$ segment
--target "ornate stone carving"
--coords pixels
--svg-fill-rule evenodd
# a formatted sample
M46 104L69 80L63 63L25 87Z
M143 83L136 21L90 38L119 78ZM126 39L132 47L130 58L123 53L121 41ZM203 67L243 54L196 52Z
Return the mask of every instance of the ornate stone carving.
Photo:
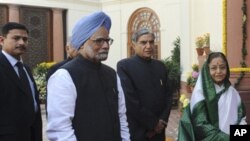
M27 53L23 56L23 60L32 68L33 68L38 64L45 61L49 61L50 50L52 46L50 45L51 41L51 35L52 33L50 32L51 26L50 21L51 13L50 9L41 8L21 7L20 8L20 22L27 26L29 30L30 39L29 40L29 46L28 53Z

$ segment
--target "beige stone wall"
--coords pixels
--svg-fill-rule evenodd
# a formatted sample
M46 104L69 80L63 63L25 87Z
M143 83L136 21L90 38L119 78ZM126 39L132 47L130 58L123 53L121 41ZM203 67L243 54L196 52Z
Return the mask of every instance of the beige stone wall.
M194 0L34 0L11 0L13 1L5 0L1 0L0 4L6 4L21 5L45 7L64 9L67 9L67 37L71 36L71 31L75 23L83 16L91 12L98 10L103 10L109 14L113 23L110 36L114 38L115 41L111 48L108 60L104 62L116 69L116 62L123 58L127 58L127 27L128 21L132 13L138 9L143 7L147 7L153 10L159 16L161 28L161 55L162 59L170 56L173 46L172 44L177 36L181 36L181 61L183 73L182 78L185 82L187 72L191 71L191 65L198 62L194 46L194 42L196 37L204 33L209 32L211 35L211 43L215 51L216 50L221 50L222 34L222 0L204 0L200 1Z

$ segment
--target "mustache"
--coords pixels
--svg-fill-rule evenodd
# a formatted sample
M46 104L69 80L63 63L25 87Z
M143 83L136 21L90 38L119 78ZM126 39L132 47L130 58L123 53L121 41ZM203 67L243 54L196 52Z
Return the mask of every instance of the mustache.
M23 46L16 46L15 48L25 49L26 51L27 47L22 45Z
M108 54L109 52L109 50L101 50L97 53L102 54Z

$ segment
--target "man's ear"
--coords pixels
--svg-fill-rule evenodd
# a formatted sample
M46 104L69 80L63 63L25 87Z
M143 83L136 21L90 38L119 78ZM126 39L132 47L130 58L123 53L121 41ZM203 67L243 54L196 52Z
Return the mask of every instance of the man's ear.
M132 42L132 44L131 48L135 50L136 46L134 42Z
M69 45L66 45L65 47L65 51L68 52L69 50Z
M0 36L0 45L3 46L4 36Z

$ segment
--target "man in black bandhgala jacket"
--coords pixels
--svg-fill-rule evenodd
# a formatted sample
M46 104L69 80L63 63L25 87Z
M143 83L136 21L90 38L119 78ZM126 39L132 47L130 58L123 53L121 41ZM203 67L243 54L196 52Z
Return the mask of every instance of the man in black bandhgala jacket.
M127 109L127 114L130 132L132 141L165 141L165 128L166 128L171 107L172 95L168 88L167 81L167 70L162 62L154 59L152 59L152 55L154 47L154 41L155 37L154 34L147 29L141 29L133 34L132 39L133 43L133 47L136 55L130 58L119 61L117 65L117 70L120 77L125 96Z

